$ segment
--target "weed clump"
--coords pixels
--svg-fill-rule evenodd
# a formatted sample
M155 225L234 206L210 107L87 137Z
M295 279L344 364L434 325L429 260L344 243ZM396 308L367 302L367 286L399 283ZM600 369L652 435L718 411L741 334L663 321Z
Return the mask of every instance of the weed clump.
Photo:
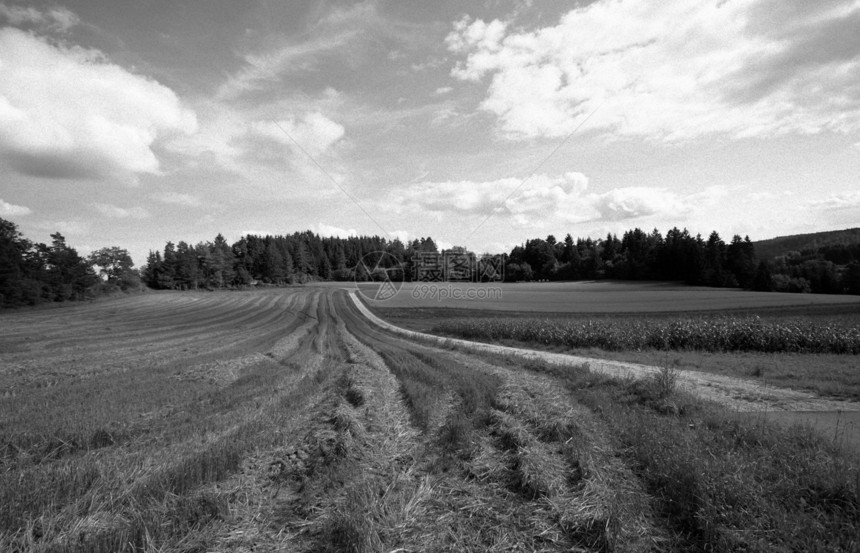
M676 370L668 366L664 366L652 376L652 383L657 399L668 399L675 391L678 378L678 374Z

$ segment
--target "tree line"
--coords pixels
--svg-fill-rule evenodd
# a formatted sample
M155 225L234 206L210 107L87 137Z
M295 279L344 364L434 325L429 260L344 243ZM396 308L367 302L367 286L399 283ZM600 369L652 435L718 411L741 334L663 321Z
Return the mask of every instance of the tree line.
M656 229L650 232L635 228L624 233L620 239L614 234L608 234L605 239L578 238L575 242L569 233L559 242L552 234L545 239L531 239L511 251L506 275L512 280L572 280L585 279L666 280L683 281L688 284L721 287L752 287L757 270L755 250L749 238L733 237L730 243L725 243L717 232L712 232L706 241L699 235L693 236L687 230L671 229L664 236Z
M439 252L435 241L429 237L414 240L405 244L398 239L390 240L380 236L340 237L322 237L310 231L286 235L268 236L247 235L230 246L220 233L213 241L191 245L184 241L167 243L162 251L150 251L141 277L148 286L158 289L186 289L239 287L253 285L280 285L301 283L317 280L336 280L343 281L369 278L361 261L366 255L381 252L389 254L383 261L386 267L403 269L410 266L415 252Z
M843 293L860 294L860 242L851 244L833 244L767 259L757 259L755 247L748 237L733 236L727 244L715 230L706 239L675 227L663 236L656 228L649 233L637 228L625 232L620 239L613 233L602 239L579 238L575 240L568 233L561 242L551 235L544 239L532 239L513 249L507 259L506 281L602 279L641 280L667 280L682 281L688 284L718 287L739 287L759 291L802 292L837 294Z
M852 244L839 244L808 248L798 251L792 251L774 258L771 262L772 282L774 290L788 292L837 294L841 293L860 294L860 242Z
M58 301L59 302L89 299L103 294L140 287L139 276L127 251L115 246L100 249L83 258L73 247L68 245L64 236L58 232L51 235L51 244L36 243L24 238L14 223L0 218L0 307L12 307Z
M839 293L860 293L859 269L860 245L831 246L821 251L785 256L772 260L757 259L754 245L749 238L736 235L726 243L715 230L706 238L675 227L663 235L656 229L650 232L637 228L625 232L620 238L612 233L601 239L573 238L569 232L561 242L552 235L528 240L508 253L491 256L503 267L504 281L608 279L629 280L669 280L714 287L738 287L760 291ZM142 272L143 281L152 288L167 289L219 288L266 284L280 285L318 280L364 280L368 278L367 267L360 262L364 256L377 252L386 252L385 266L407 281L417 277L415 258L418 253L441 253L433 239L428 237L407 242L378 236L322 237L309 230L288 235L268 236L247 235L230 246L220 233L213 241L191 245L185 242L168 242L162 251L151 251Z
M274 236L247 235L230 245L220 233L213 240L192 245L183 241L167 243L163 250L149 252L146 263L138 273L127 251L115 246L102 248L85 257L78 253L59 232L51 235L51 244L35 243L23 237L14 223L0 219L0 306L34 305L42 302L80 300L119 290L127 291L141 287L141 282L150 288L179 290L233 288L255 285L282 285L319 280L364 280L370 277L367 266L361 262L369 253L386 252L383 265L407 281L416 277L417 254L440 253L434 239L427 237L405 242L378 236L322 237L310 231ZM674 227L663 236L656 228L651 233L635 227L619 237L612 233L601 239L564 237L560 242L553 235L532 239L506 253L492 256L494 263L503 268L504 281L607 279L632 280L674 280L699 285L769 291L860 294L860 243L827 244L788 253L772 259L758 259L750 237L733 236L727 244L715 230L706 238Z

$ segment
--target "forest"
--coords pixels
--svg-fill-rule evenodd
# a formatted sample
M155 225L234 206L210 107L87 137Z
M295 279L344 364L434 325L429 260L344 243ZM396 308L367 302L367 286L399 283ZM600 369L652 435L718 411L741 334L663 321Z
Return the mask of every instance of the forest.
M568 233L561 242L552 235L528 240L508 253L491 256L500 259L505 281L580 280L606 279L629 280L668 280L713 287L738 287L760 291L832 293L860 293L860 244L842 249L831 247L801 254L795 252L769 260L757 258L754 243L736 234L727 244L715 230L706 238L674 227L664 235L655 229L649 233L637 228L618 236L611 233L602 239L574 238ZM417 276L415 260L418 253L439 251L434 240L428 237L405 243L376 236L339 238L322 236L306 231L283 236L246 236L230 246L219 233L214 242L192 246L184 242L168 243L162 251L151 251L142 275L145 283L154 288L187 289L214 287L297 283L315 280L365 280L369 276L362 273L361 257L374 252L387 252L386 268L400 270L399 275L408 281Z
M102 294L140 289L142 285L155 289L192 290L286 285L323 280L351 281L369 279L360 259L374 252L387 252L383 265L409 281L417 276L415 260L417 254L442 253L430 236L405 242L378 236L323 237L309 231L277 236L246 235L232 245L219 233L211 243L168 242L162 250L151 250L145 263L138 271L127 251L117 246L104 247L87 256L81 256L60 233L51 234L51 244L35 243L23 237L14 223L0 218L0 307L89 299ZM605 279L682 281L691 285L744 288L753 290L809 293L860 294L860 242L814 245L766 259L758 259L754 242L735 234L727 244L715 230L706 238L674 227L663 235L656 229L648 233L636 227L619 237L612 233L601 239L546 236L527 240L507 253L490 256L502 267L506 282Z
M508 257L506 277L512 280L575 280L584 279L661 280L682 281L688 284L718 287L739 287L759 291L841 294L860 294L860 240L848 243L810 245L801 251L789 251L773 257L757 256L755 244L748 238L736 235L726 244L715 230L705 239L700 235L693 236L685 229L672 228L664 236L656 229L649 233L637 228L624 233L621 239L611 233L601 240L578 239L574 242L569 233L561 243L552 236L526 241L525 245L514 248Z
M141 288L139 274L133 267L132 259L127 251L115 246L101 248L85 258L67 243L65 237L58 232L51 235L51 244L35 243L23 237L14 223L0 218L0 307L11 307L49 302L79 301L114 292Z

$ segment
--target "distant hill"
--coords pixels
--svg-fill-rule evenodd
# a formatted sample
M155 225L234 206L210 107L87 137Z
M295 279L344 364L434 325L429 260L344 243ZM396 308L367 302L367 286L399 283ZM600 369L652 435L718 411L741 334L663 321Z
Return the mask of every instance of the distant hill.
M855 244L860 243L860 227L842 230L784 236L753 242L758 259L771 259L775 257L784 255L791 251L816 250L826 246Z

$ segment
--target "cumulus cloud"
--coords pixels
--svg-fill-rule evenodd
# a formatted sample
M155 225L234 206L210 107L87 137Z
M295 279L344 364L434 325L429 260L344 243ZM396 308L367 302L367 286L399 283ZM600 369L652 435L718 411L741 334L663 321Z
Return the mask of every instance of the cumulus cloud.
M194 113L184 108L175 94L167 87L107 62L101 52L54 44L18 29L0 28L0 66L4 75L0 82L0 158L20 173L51 178L106 178L141 173L159 174L161 164L151 148L158 138L173 133L192 133L197 126Z
M17 205L6 202L0 199L0 215L7 216L21 216L28 215L33 212L28 207L22 206Z
M16 5L8 6L0 2L0 19L4 19L13 26L28 25L33 25L47 30L66 31L81 22L78 16L64 7L55 7L42 11L32 7L14 6Z
M667 214L681 216L691 208L674 193L662 188L640 187L626 187L614 189L604 194L595 196L592 201L594 206L600 214L601 219L609 221L616 221L658 214Z
M145 209L139 206L128 208L124 208L109 204L97 203L94 206L96 210L104 216L109 218L126 219L124 218L141 219L149 218L150 216L149 212Z
M600 114L589 123L627 136L642 136L658 140L684 140L718 132L736 137L818 132L824 130L851 132L860 129L860 52L860 4L830 0L812 3L801 0L747 0L695 2L672 0L657 3L628 0L600 0L566 13L556 25L528 32L503 21L458 20L447 38L448 49L461 57L451 74L458 79L476 81L491 77L481 108L498 116L503 132L512 137L565 137L585 115L600 107Z
M390 206L403 213L428 213L439 219L452 215L477 221L488 216L498 217L519 228L535 227L548 220L576 223L591 221L613 222L654 216L667 217L677 220L685 218L696 212L700 205L710 205L726 194L722 187L714 187L689 195L681 195L668 189L656 187L628 187L612 189L604 193L588 192L588 177L581 173L569 172L558 176L536 175L525 181L512 178L481 182L469 181L425 182L411 184L397 190L397 197L390 200Z
M525 181L515 178L508 178L485 182L466 181L424 182L411 184L397 190L397 196L389 201L396 209L409 212L428 212L438 216L452 213L462 216L487 216L493 214L511 215L514 221L524 224L539 218L565 211L582 213L582 205L577 205L577 200L587 188L588 180L582 173L571 172L560 176L536 175Z
M435 90L434 94L438 95L442 95L447 94L453 91L453 88L449 86L444 86L446 87L440 87Z

